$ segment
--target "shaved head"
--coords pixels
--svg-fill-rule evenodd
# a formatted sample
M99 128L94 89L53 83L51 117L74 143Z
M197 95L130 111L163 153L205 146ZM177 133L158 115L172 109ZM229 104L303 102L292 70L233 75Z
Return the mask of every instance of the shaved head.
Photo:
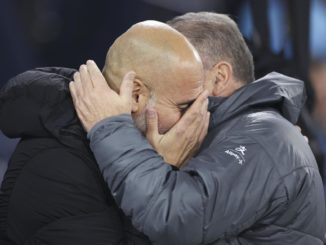
M136 75L134 82L132 115L137 126L143 133L146 129L145 112L149 105L155 108L158 114L160 132L165 132L175 124L179 119L183 112L202 91L203 87L204 74L202 62L199 55L196 50L182 34L166 24L155 21L144 21L134 25L114 41L107 54L103 73L110 87L119 92L120 85L125 74L131 70L135 71Z
M128 71L133 70L136 72L137 78L143 81L150 88L154 89L167 83L175 80L175 74L184 71L188 72L189 68L194 69L198 73L202 67L201 60L197 52L184 36L166 24L156 21L144 21L134 25L117 39L115 41L108 51L104 68L103 73L111 87L118 90L123 77Z

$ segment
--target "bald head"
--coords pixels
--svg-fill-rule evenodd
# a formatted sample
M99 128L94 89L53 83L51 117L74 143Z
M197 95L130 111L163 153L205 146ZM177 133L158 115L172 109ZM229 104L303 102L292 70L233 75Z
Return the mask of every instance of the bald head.
M165 87L176 81L180 75L189 72L193 73L195 79L200 79L197 74L201 73L202 65L201 60L197 52L184 36L169 26L163 23L155 21L144 21L134 25L117 39L108 51L104 68L103 73L111 87L118 90L123 77L128 71L133 70L136 72L137 79L141 80L148 87L153 90L159 87Z
M173 28L163 23L155 21L144 21L134 25L117 39L108 51L104 68L103 73L111 88L118 91L123 77L128 71L132 70L136 72L136 77L134 81L132 104L132 115L136 125L144 133L146 129L145 111L149 107L154 107L158 113L159 129L161 133L165 132L175 124L181 118L182 113L201 92L203 89L204 72L202 63L200 57L195 49L185 37Z

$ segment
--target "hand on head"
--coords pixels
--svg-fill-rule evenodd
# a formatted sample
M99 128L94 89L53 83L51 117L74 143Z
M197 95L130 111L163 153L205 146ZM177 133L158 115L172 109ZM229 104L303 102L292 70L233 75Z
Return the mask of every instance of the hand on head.
M86 65L82 65L74 77L75 83L70 83L70 88L77 113L84 127L88 131L98 122L108 117L126 113L131 114L137 127L145 134L148 125L147 136L154 147L164 158L169 163L180 166L198 147L206 134L208 125L207 100L207 92L203 93L203 86L204 74L201 60L197 52L184 36L172 28L162 23L154 21L145 21L134 25L117 39L111 47L108 53L102 75L100 71L94 62L88 61ZM146 124L146 111L150 107L154 117L149 117ZM184 112L192 104L191 109L180 119ZM126 73L133 69L136 73Z
M77 114L83 126L87 132L100 121L106 118L126 113L131 114L131 101L133 86L133 81L135 77L135 73L131 71L125 75L121 84L120 93L119 94L110 88L107 83L101 72L94 61L87 61L87 65L81 65L79 71L74 74L74 82L70 82L69 86Z
M81 65L79 71L74 74L74 82L70 82L69 86L77 114L83 126L87 132L97 123L106 118L126 113L130 114L131 110L132 90L135 73L131 71L126 74L121 84L120 95L109 87L100 71L94 61L88 61L85 65ZM207 111L208 102L206 89L195 101L182 117L169 131L164 134L160 134L158 130L158 117L154 108L148 108L146 113L147 127L146 137L159 154L164 158L166 162L177 167L181 167L199 148L207 133L210 115Z

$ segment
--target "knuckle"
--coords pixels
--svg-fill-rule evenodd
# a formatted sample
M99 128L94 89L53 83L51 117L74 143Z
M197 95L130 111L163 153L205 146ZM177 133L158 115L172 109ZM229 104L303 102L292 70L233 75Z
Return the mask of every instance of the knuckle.
M191 144L194 140L193 139L193 135L187 135L189 134L185 135L186 140Z

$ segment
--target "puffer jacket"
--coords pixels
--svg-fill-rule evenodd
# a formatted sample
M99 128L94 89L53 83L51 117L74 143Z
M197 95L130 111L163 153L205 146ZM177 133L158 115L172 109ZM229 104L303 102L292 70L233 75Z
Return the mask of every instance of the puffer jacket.
M20 137L21 140L11 158L1 187L0 200L0 244L32 244L71 245L150 244L147 238L132 227L129 221L118 208L106 186L90 149L86 134L82 128L76 116L70 95L68 85L75 70L66 68L52 68L34 69L23 73L10 80L3 88L0 93L0 130L9 137Z
M117 203L127 215L131 217L134 226L147 235L154 244L171 245L225 244L307 245L322 245L325 233L325 204L322 181L313 155L306 141L294 124L297 120L305 99L304 82L276 73L271 73L263 78L241 88L228 98L210 98L211 123L209 132L198 155L189 161L186 167L176 170L164 162L142 135L135 127L130 116L122 115L109 118L97 124L89 133L91 148L96 158L102 173Z

